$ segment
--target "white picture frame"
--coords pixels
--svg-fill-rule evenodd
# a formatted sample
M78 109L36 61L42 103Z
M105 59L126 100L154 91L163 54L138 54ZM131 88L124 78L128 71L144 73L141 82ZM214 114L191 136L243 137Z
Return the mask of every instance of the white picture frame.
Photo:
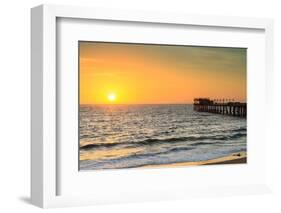
M84 193L86 189L77 194L73 193L61 194L59 188L62 180L59 174L63 171L62 165L58 162L61 158L57 142L59 133L57 128L58 116L58 89L61 83L57 76L58 63L57 59L58 43L58 22L61 18L69 20L88 20L115 21L122 25L122 23L140 23L164 26L194 26L223 29L228 31L237 30L256 30L263 33L261 40L265 42L263 48L262 65L258 82L264 83L265 87L259 88L259 84L252 84L252 88L259 89L259 94L264 95L263 104L258 110L265 113L259 128L269 130L272 124L271 120L273 115L270 111L273 101L271 92L273 88L273 21L269 19L230 17L223 17L166 13L159 13L143 11L126 11L107 9L101 9L67 6L42 5L31 9L31 54L32 58L31 75L31 146L31 200L33 204L45 208L66 206L87 205L103 203L129 202L136 202L146 200L160 200L204 196L263 193L270 191L270 161L265 161L266 155L262 155L262 159L265 163L256 174L264 174L250 185L248 180L243 184L243 180L232 185L226 182L221 184L200 186L199 182L192 183L194 187L186 186L181 189L178 184L165 188L161 188L165 183L156 184L160 176L167 175L167 170L155 169L148 174L157 186L150 191L144 187L142 192L137 190L130 189L117 189L111 193L89 195ZM269 131L263 131L261 141L258 145L260 150L270 145ZM185 181L188 176L184 168L172 169L176 175L183 175L179 181ZM127 178L136 177L145 179L149 176L143 176L142 171L132 173L125 171ZM73 186L71 189L71 181L67 186L70 192L78 189ZM116 174L110 171L106 173L113 179ZM203 171L208 169L202 167L197 173L197 177ZM221 168L214 167L214 171L220 172ZM248 81L254 80L250 74ZM242 168L235 167L238 171ZM172 174L168 177L175 178ZM93 177L89 176L86 181ZM267 75L264 80L263 75ZM128 184L127 188L132 187ZM266 106L268 111L264 110Z

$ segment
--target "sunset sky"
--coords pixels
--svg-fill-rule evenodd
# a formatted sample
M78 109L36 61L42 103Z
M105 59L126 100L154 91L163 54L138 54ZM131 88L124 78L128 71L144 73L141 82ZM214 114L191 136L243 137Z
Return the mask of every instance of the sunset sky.
M80 62L80 104L161 104L192 103L195 97L224 98L229 98L245 102L246 100L246 49L242 48L225 48L182 46L154 45L90 42L79 42Z

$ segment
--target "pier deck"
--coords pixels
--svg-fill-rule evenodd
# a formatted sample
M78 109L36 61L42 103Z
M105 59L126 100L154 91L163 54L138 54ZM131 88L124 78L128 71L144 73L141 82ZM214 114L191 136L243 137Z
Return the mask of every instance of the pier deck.
M194 105L194 110L200 112L206 112L233 116L242 117L246 118L247 114L247 105L246 103L236 102L235 101L226 99L212 100L208 98L196 98L195 97L193 107Z

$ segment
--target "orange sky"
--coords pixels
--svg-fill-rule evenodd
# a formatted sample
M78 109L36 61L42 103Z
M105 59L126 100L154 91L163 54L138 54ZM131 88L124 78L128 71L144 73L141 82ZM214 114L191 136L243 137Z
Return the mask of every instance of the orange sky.
M110 103L123 104L139 104L192 103L195 97L226 98L234 99L237 101L246 101L246 49L238 48L217 48L188 46L154 45L115 43L91 42L79 42L80 62L80 104L106 104ZM113 101L109 99L110 94L115 96Z

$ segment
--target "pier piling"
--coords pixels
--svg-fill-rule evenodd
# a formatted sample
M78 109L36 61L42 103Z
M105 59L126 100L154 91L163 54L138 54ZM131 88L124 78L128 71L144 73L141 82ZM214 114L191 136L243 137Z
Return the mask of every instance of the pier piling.
M247 114L247 105L246 103L236 102L232 100L227 101L226 99L218 100L212 100L208 98L195 98L194 101L193 107L195 111L202 112L207 112L219 114L246 118Z

